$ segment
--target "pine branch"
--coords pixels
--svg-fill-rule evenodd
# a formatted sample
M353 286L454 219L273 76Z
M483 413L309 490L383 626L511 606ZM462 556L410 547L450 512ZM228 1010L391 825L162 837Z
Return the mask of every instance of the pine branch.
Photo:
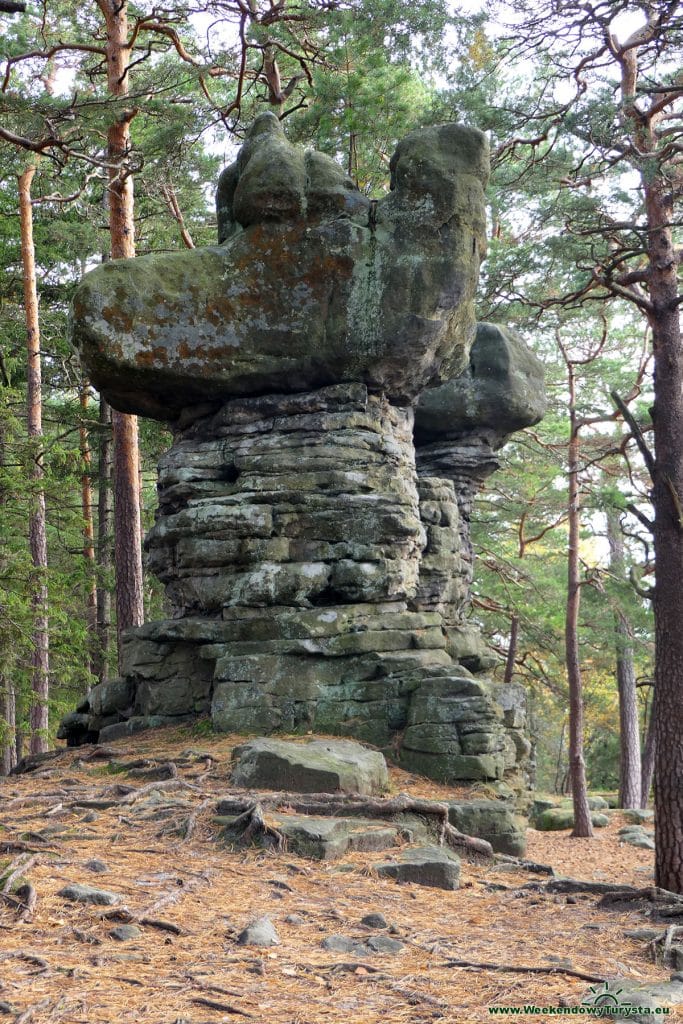
M635 418L624 401L615 390L611 390L610 396L617 407L623 418L630 428L637 445L642 455L651 479L654 484L655 478L656 468L654 455L648 446L645 440L641 429Z

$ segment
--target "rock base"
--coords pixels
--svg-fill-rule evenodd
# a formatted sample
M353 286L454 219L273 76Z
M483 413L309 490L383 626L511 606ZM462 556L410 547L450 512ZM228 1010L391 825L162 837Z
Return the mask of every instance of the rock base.
M529 753L519 701L497 702L491 683L471 675L488 663L462 619L467 600L470 566L463 558L461 497L452 480L416 471L412 408L394 405L357 382L326 387L313 392L232 400L181 428L159 466L159 513L146 541L150 567L164 583L174 617L129 631L122 644L122 679L95 687L81 707L63 721L61 734L71 743L113 740L141 729L210 715L215 729L248 735L314 732L352 737L394 753L403 767L442 781L494 781L519 770Z

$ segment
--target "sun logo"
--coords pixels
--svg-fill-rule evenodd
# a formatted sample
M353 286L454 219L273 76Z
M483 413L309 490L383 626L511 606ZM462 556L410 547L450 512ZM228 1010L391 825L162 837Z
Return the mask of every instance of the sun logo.
M582 1005L597 1006L604 1006L622 1007L626 1005L630 1005L630 1000L625 1003L618 998L624 990L621 988L612 989L609 981L605 981L601 987L591 986L590 990L591 994L582 1001Z

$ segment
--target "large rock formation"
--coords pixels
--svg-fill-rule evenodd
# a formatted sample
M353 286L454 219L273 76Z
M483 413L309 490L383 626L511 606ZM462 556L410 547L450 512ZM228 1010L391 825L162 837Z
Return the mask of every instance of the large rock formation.
M289 144L275 115L259 116L235 163L222 174L218 192L219 229L224 244L197 250L106 263L84 278L73 300L73 334L94 383L117 409L167 419L179 414L189 405L240 396L307 391L341 381L358 381L394 400L413 399L444 363L451 374L465 369L474 332L474 296L485 237L483 190L488 174L488 147L483 133L451 124L412 133L399 144L391 163L393 192L379 202L367 200L329 157Z
M216 728L237 732L316 731L351 736L399 752L402 764L439 778L495 780L520 767L529 750L518 700L503 708L482 673L492 664L466 617L472 570L469 523L474 492L497 465L496 452L512 431L539 420L544 408L541 366L514 334L490 324L475 329L473 301L484 237L483 189L487 176L487 140L476 131L450 124L414 132L400 143L391 162L392 192L379 202L367 200L329 158L290 144L273 114L257 119L236 162L221 175L218 192L219 245L202 250L109 263L86 276L74 298L73 332L92 380L115 407L171 421L175 440L159 465L159 512L145 543L150 567L165 584L170 617L129 632L124 641L122 678L96 688L61 728L70 742L128 734L140 728L210 713Z

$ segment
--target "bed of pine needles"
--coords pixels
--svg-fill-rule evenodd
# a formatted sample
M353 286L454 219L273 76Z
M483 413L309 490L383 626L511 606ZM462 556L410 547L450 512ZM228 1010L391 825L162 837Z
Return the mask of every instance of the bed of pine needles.
M387 853L351 854L336 863L322 863L256 849L230 850L216 841L215 802L229 786L230 751L237 737L201 737L186 730L164 730L111 745L109 757L92 756L93 748L66 750L35 772L0 780L0 875L15 874L0 901L0 1019L17 1024L124 1024L201 1024L252 1021L262 1024L433 1024L488 1021L490 1005L568 1005L582 1001L592 978L668 979L670 971L652 962L645 944L625 937L624 930L649 924L638 909L600 910L593 895L551 895L541 888L548 876L462 861L461 889L448 892L374 877L371 864L387 858ZM625 819L615 812L607 829L597 830L594 840L571 839L568 833L529 833L528 859L553 866L556 873L586 880L651 885L653 854L619 843L616 832ZM359 920L370 911L382 912L406 947L397 955L354 956L324 951L320 942L331 933L366 939L372 934ZM73 881L119 893L122 901L112 908L69 903L56 892ZM264 914L272 918L281 944L268 950L239 945L235 938L245 925ZM392 791L435 800L464 794L392 769ZM134 759L170 765L168 781L156 784L117 772L116 763ZM112 928L129 920L143 931L139 938L123 943L111 938ZM110 870L95 875L84 866L92 859L104 861ZM544 968L542 973L505 970L510 966ZM453 967L454 960L489 966Z

